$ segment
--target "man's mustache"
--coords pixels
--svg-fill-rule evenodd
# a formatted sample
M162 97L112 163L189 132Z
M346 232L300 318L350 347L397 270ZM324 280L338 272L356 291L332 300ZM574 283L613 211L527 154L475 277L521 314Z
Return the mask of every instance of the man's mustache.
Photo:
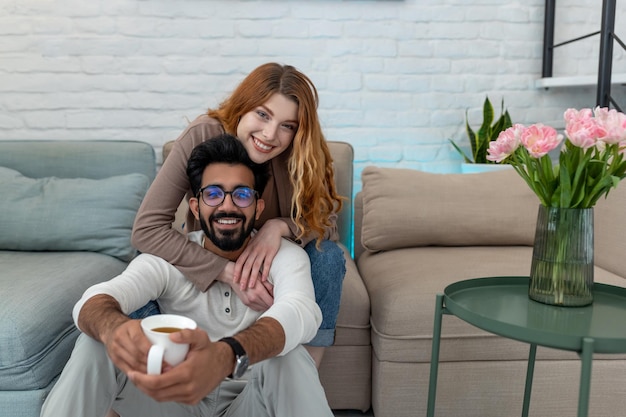
M235 218L240 219L244 221L246 220L246 217L239 213L235 213L219 212L221 213L216 213L210 216L209 220L217 220L223 218Z

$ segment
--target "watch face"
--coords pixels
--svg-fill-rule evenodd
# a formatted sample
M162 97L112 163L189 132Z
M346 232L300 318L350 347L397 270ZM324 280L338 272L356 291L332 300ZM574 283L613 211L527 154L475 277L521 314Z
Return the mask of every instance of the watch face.
M234 370L233 371L232 378L237 379L241 378L243 376L247 369L249 365L249 360L247 355L245 355L237 357Z

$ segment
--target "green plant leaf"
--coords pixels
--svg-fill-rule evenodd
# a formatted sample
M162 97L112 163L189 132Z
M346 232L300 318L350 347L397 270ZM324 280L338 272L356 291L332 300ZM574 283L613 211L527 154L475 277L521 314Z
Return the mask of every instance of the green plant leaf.
M466 112L466 131L470 144L472 155L475 159L471 162L477 162L476 159L477 146L476 135L474 131L472 129L469 124L468 113L467 109Z
M497 139L501 132L512 126L510 115L504 108L504 99L501 103L501 113L499 118L493 123L495 115L494 109L488 97L486 97L483 106L483 119L477 132L474 132L469 123L468 110L466 110L466 120L465 125L468 138L470 143L473 160L474 163L485 163L489 164L494 162L487 160L487 151L491 142Z
M463 158L465 163L472 163L472 162L462 150L452 139L448 139L453 146L456 150Z
M496 140L501 132L507 129L512 126L511 120L508 111L504 112L492 127L491 135L489 139L492 141Z
M492 105L487 96L483 106L483 121L479 129L478 135L484 137L488 137L491 129L490 130L494 117L494 110Z
M486 158L487 151L492 134L492 129L491 125L494 118L494 109L487 96L483 106L483 121L477 133L476 146L474 157L475 162L480 163L486 163L488 162Z

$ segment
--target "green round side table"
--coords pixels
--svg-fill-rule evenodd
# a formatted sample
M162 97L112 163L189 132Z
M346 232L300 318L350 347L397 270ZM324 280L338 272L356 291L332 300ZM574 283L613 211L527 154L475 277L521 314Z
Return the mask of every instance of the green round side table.
M475 326L491 333L530 344L522 417L528 417L537 345L578 352L582 360L578 408L578 417L587 417L588 411L592 361L593 353L626 353L626 288L596 283L593 290L594 300L591 305L583 307L561 307L542 304L528 298L529 277L491 277L459 281L446 287L443 294L437 294L433 335L427 417L434 417L442 320L443 314L451 314Z

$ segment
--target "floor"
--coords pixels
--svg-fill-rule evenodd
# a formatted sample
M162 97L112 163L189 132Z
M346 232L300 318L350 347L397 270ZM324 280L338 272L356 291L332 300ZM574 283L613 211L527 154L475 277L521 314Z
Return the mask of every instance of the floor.
M335 410L334 412L334 416L337 417L374 417L374 415L371 409L368 412L364 413L360 412L362 411L354 410Z

